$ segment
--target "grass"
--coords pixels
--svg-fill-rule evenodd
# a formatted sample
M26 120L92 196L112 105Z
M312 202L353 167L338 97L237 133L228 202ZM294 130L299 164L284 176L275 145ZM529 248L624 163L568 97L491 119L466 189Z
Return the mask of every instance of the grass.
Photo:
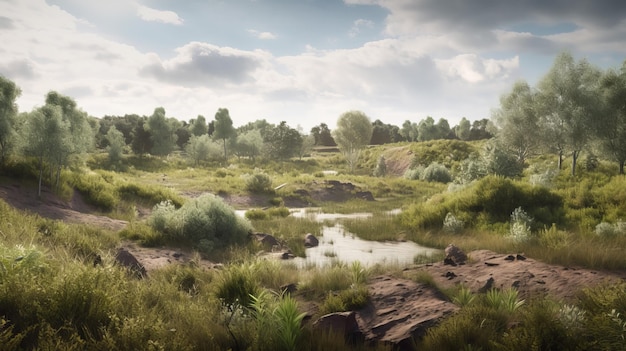
M297 256L304 256L303 237L308 232L320 237L323 223L288 216L282 200L312 182L330 179L353 183L374 193L377 202L354 200L343 203L321 204L325 213L372 212L370 219L343 220L345 229L367 240L411 240L425 246L443 248L452 242L466 251L483 248L505 253L520 252L544 262L597 269L626 270L626 234L620 233L606 238L592 232L601 221L613 224L626 217L626 178L616 176L614 167L602 165L595 171L580 170L574 179L564 171L554 179L550 188L537 189L527 185L532 170L516 181L490 178L456 191L447 191L447 186L393 177L377 178L367 176L381 153L393 160L410 150L418 163L442 162L454 173L462 159L478 145L441 142L394 145L400 151L388 151L389 146L373 147L366 152L363 165L354 176L347 173L342 157L329 153L302 161L261 163L235 162L230 166L214 165L193 168L182 158L128 157L118 172L108 170L101 154L88 161L89 170L64 170L60 195L68 199L75 187L104 213L131 221L120 233L28 215L0 201L0 342L4 349L220 349L288 349L321 350L368 349L366 344L347 344L342 335L316 331L302 324L301 302L318 304L320 313L360 308L369 301L366 284L371 275L386 274L410 279L436 287L433 278L424 272L407 278L401 265L376 265L367 269L358 263L350 265L338 262L322 268L312 267L301 269L294 265L255 258L253 245L240 244L215 251L210 259L225 263L224 270L204 270L194 265L169 267L151 271L149 279L137 281L113 264L112 252L122 239L157 247L165 244L160 235L134 215L136 206L148 207L169 198L179 207L188 202L187 197L207 192L235 195L246 195L244 174L252 174L260 166L274 184L288 184L270 196L275 208L250 211L253 230L269 233L286 243ZM491 291L482 295L472 294L462 287L446 292L461 310L429 330L424 339L414 341L419 348L448 350L469 349L500 350L553 349L621 349L626 332L626 286L620 284L584 290L570 305L543 299L520 302L515 291ZM529 241L521 244L508 240L510 208L522 207L536 219ZM456 235L441 230L446 213L451 212L467 225ZM11 165L11 177L29 179L32 165L26 162ZM255 300L265 295L264 321L253 315ZM296 284L299 290L290 298L278 298L282 285ZM428 263L441 258L417 257L415 263ZM104 266L93 267L95 254L103 257ZM402 208L402 215L388 216L387 211ZM338 176L323 175L322 170L338 170ZM373 345L378 349L389 349L388 345Z

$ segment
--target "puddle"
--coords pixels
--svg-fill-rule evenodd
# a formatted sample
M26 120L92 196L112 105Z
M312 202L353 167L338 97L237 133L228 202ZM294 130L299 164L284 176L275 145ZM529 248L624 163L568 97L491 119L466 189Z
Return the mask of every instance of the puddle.
M350 263L357 261L366 266L371 266L377 264L396 264L403 265L412 264L415 256L420 255L428 256L440 252L440 250L421 246L413 242L381 242L364 240L349 232L339 224L332 226L323 226L322 235L318 237L319 246L306 249L306 258L297 258L285 262L295 262L298 266L303 267L312 265L320 267L331 264L335 261ZM294 218L306 218L317 222L334 221L342 219L363 219L372 217L372 213L354 213L348 214L324 213L318 208L302 208L289 210ZM386 215L393 216L401 213L401 208L385 212ZM244 216L246 211L236 211L239 215Z
M403 265L412 264L416 255L431 255L441 250L424 247L412 242L383 242L362 240L346 230L340 225L323 228L323 236L319 238L319 246L306 249L306 258L298 258L294 259L297 264L301 266L315 265L320 267L331 264L334 260L349 263L356 261L360 261L364 266L371 266L377 264L398 264Z

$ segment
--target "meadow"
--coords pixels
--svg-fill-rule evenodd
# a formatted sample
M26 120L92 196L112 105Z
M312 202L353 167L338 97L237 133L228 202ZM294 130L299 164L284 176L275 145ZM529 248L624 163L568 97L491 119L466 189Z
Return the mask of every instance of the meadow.
M575 177L565 170L557 172L549 157L530 158L522 176L514 178L487 175L468 180L463 177L469 157L483 148L482 142L440 141L386 145L368 148L356 172L351 174L338 154L324 152L299 160L266 162L234 159L227 165L218 162L194 166L178 154L167 157L125 157L122 168L110 170L105 153L89 155L82 167L63 170L57 196L70 201L75 188L99 214L128 221L126 229L116 232L84 224L73 224L19 211L0 199L0 344L3 350L44 349L85 350L353 350L390 349L391 345L352 343L340 334L317 331L305 320L305 310L313 320L326 313L360 309L368 303L367 279L383 273L434 285L429 275L405 277L401 266L379 265L372 267L336 262L326 267L299 267L257 257L260 247L245 236L249 230L269 233L288 245L295 256L307 255L302 240L304 232L319 235L323 223L290 216L284 202L295 199L334 213L372 212L371 218L342 220L347 230L366 240L409 240L425 246L442 249L452 242L466 251L485 248L499 253L520 252L542 262L601 270L626 271L626 180L611 163L601 161L592 167L580 161ZM549 297L522 302L512 290L473 294L462 287L441 291L461 309L432 329L414 347L430 350L622 349L626 328L626 287L622 285L586 288L575 301L555 301ZM150 272L149 279L138 280L113 263L114 249L127 240L148 247L181 247L197 251L197 261L184 266L173 265ZM319 201L298 191L322 184L327 180L339 180L370 191L377 200ZM35 192L36 168L31 161L16 159L6 165L0 184L19 183ZM247 208L247 218L234 216L234 208L217 197L205 195L256 197L258 206ZM384 155L393 171L377 178L372 175L380 155ZM223 264L223 269L202 269L200 259ZM454 181L444 183L436 180L443 166ZM285 295L281 288L296 282L297 292ZM400 215L388 216L383 213L400 209ZM102 257L103 265L93 265L96 256ZM408 175L411 169L423 176Z

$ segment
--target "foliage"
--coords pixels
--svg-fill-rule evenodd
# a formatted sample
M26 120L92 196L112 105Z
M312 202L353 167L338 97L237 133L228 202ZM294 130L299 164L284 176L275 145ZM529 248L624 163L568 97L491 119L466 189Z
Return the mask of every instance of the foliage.
M109 161L110 161L112 165L116 165L120 163L122 159L123 151L125 144L124 137L122 133L114 126L109 129L106 135L106 139L110 145L107 148L107 152L109 157Z
M180 209L176 209L171 201L162 202L155 207L149 220L152 227L163 234L167 239L172 241L183 240L207 254L216 249L224 248L230 245L242 243L252 227L248 221L238 216L233 209L224 203L221 199L211 195L204 195L186 202Z
M354 172L362 150L367 146L371 139L373 127L368 117L363 112L357 111L349 111L342 114L337 121L337 127L333 132L333 137L341 152L345 157L351 172Z
M302 149L303 139L299 132L295 129L291 128L283 121L277 126L266 131L266 132L263 138L266 156L268 159L275 158L279 160L286 160L292 157L301 155L300 152Z
M162 107L156 107L152 115L147 120L145 124L143 124L144 130L149 131L152 145L150 153L157 156L166 156L174 150L176 146L177 135L174 133L178 126L178 121L172 118L166 118L165 113L165 109Z
M385 156L381 155L378 160L376 167L373 174L376 177L383 177L387 174L387 170Z
M16 100L21 94L20 88L12 81L0 75L0 168L4 165L6 156L14 143L16 124L16 119L18 110Z
M446 232L453 234L457 234L461 233L464 227L464 225L463 221L457 218L450 212L449 211L444 219L443 226L443 230Z
M246 190L252 193L268 193L273 192L272 181L270 177L265 173L258 171L254 173L245 177L245 184Z
M529 210L529 214L535 219L535 226L548 225L561 222L563 218L563 201L561 197L544 188L530 186L526 183L493 176L489 176L482 179L465 188L453 193L442 194L425 203L412 205L400 215L402 222L412 228L441 228L446 215L450 212L454 212L456 216L470 226L482 226L500 222L507 223L513 210L521 206Z
M357 310L365 306L369 300L369 293L367 287L363 285L356 285L347 289L336 292L329 292L320 308L319 314L323 315L331 313Z
M227 140L236 136L237 132L233 126L233 123L229 113L228 109L224 108L219 108L215 115L214 124L214 132L212 136L215 140L222 140L223 142L224 159L228 159L227 146Z
M447 183L451 181L452 177L448 169L444 165L437 163L432 163L422 171L420 179L431 182Z
M531 227L533 224L534 219L523 210L522 207L518 207L511 213L510 232L509 237L517 243L526 242L531 239Z

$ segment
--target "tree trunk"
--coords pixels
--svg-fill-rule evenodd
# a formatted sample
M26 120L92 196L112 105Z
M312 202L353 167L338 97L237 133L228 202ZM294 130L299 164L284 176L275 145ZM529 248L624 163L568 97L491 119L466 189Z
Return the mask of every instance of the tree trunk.
M559 151L558 154L558 169L561 170L562 168L563 159L563 155L562 151Z
M224 158L226 162L228 159L227 155L226 142L226 138L224 138L223 140L224 154Z
M41 156L39 160L39 171L38 190L38 198L41 199L42 180L43 174L43 156Z
M624 165L626 160L620 160L619 163L619 173L620 175L624 175Z
M572 154L572 162L571 175L574 176L575 176L576 166L578 157L580 153L580 151L573 151Z

